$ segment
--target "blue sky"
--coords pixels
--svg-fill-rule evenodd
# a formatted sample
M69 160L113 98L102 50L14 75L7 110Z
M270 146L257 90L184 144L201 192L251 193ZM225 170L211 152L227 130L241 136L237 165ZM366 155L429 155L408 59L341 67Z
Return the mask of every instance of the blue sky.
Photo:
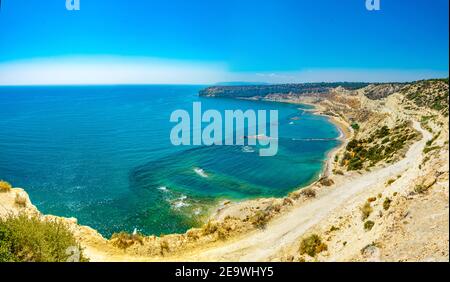
M233 80L283 82L353 80L378 81L395 80L399 81L448 75L448 8L449 0L381 0L381 11L367 11L364 0L222 0L166 0L162 1L142 0L80 0L81 11L66 11L65 0L3 0L0 16L0 84L79 83L107 83L111 82L136 83L210 83Z

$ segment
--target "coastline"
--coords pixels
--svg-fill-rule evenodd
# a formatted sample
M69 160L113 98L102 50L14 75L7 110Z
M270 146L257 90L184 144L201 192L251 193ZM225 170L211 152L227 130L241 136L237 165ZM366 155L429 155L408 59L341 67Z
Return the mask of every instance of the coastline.
M22 189L13 188L11 192L0 193L0 217L13 213L37 214L42 221L60 221L68 225L88 258L92 261L287 261L397 261L448 260L448 218L448 119L440 116L423 125L423 116L435 114L432 110L418 108L411 111L408 104L403 109L403 95L396 93L383 100L370 100L360 94L347 100L344 92L338 99L320 100L313 97L273 99L277 102L309 105L308 112L326 117L340 132L337 139L342 142L325 153L322 175L308 185L302 186L282 198L258 198L239 201L220 200L211 206L211 215L205 215L208 221L200 228L192 228L182 234L147 236L137 233L129 234L123 233L118 237L107 239L90 227L80 225L76 219L45 215L39 212ZM334 157L356 133L360 139L369 136L383 125L391 127L398 123L399 118L406 118L421 139L413 139L394 162L384 162L370 169L358 170L347 170L344 164L336 162ZM305 239L314 234L327 243L327 250L316 256L306 256L299 252L299 247ZM355 118L355 113L344 111L341 103L352 103L356 100L362 104L361 108L370 111L370 118ZM356 120L362 128L354 132L348 120ZM362 217L362 208L369 204L371 211L366 217ZM17 195L25 199L25 203L16 204ZM427 151L431 139L435 146L433 151ZM369 231L366 227L368 222L372 224ZM119 247L126 242L127 248ZM426 190L417 192L418 187Z
M320 108L320 106L316 104L293 101L282 101L283 103L296 104L305 104L313 107L313 109L300 109L310 112L314 115L323 116L337 128L340 134L336 139L341 141L341 144L327 152L322 169L318 173L318 177L310 183L302 186L297 186L291 193L299 192L300 190L315 186L323 179L331 175L333 164L334 155L342 149L347 142L347 140L351 134L351 128L340 118L324 114ZM217 220L222 212L232 205L234 209L243 206L254 205L255 202L263 202L268 199L282 200L283 198L256 197L251 199L238 200L238 201L225 198L217 200L216 204L211 205L207 213L198 223L200 227L212 220ZM33 210L38 211L38 209L33 205L31 200L29 200L30 206L33 206ZM70 222L77 222L76 217L71 217ZM58 218L65 218L55 215L45 215L48 216ZM269 102L281 102L274 100L266 100ZM99 232L98 234L103 238L105 238ZM197 228L197 227L194 226L190 228ZM144 235L147 236L154 236L152 235ZM186 233L182 233L178 235L185 234ZM89 228L91 227L85 226Z
M313 107L313 109L301 109L301 110L310 112L315 115L326 117L329 122L333 123L340 133L336 140L340 140L342 143L329 151L323 161L324 164L320 171L317 172L318 177L310 183L295 187L291 192L297 192L300 190L316 185L322 179L328 175L333 163L333 156L341 149L349 135L350 129L345 123L346 122L338 118L321 113L318 105L310 103L293 101L288 101L266 100L268 102L295 104L305 104ZM216 219L217 215L225 208L232 205L246 205L251 202L258 201L263 201L267 199L273 199L263 196L254 198L239 200L231 200L227 198L217 199L216 203L210 206L207 213L198 222L198 227L208 223L208 221ZM29 206L32 206L34 211L40 212L33 204L31 200L29 200ZM57 215L47 214L44 216L49 216L57 218L67 218ZM69 218L72 223L74 221L78 223L78 219L74 216ZM25 190L17 187L27 195L28 200L29 197ZM176 234L184 234L190 230L188 230L184 233L173 233ZM280 200L284 197L277 197L276 199ZM155 236L148 234L143 234L146 236ZM193 226L190 228L198 228Z
M348 142L352 137L354 133L350 125L349 125L342 119L337 117L321 114L319 115L327 116L329 121L334 124L339 131L340 131L340 135L337 139L341 141L340 145L328 152L326 159L326 163L323 172L323 177L327 177L332 174L333 166L334 159L338 152L342 150L346 146Z
M340 117L333 116L323 113L323 110L320 105L306 102L302 102L286 100L283 101L267 99L264 101L293 104L302 104L312 106L312 109L301 109L301 110L310 112L315 115L324 117L337 128L340 134L336 139L342 142L339 145L327 152L326 156L323 162L324 164L321 170L318 174L318 178L307 185L297 187L290 193L300 193L301 190L311 188L320 184L320 181L332 175L334 159L335 155L343 149L353 135L353 130L347 122ZM238 201L234 201L227 199L221 200L217 206L212 208L212 212L205 222L205 224L210 220L223 219L227 208L239 209L241 206L246 207L250 205L255 205L256 202L262 202L270 199L281 200L284 198L277 198L257 197L257 198Z
M318 116L326 117L328 121L334 125L338 130L340 134L336 139L342 143L328 152L326 157L324 161L325 165L324 166L319 174L319 179L310 184L303 187L298 188L297 190L309 187L324 178L329 177L332 173L334 158L336 154L346 146L348 142L353 136L354 132L351 126L344 119L339 116L333 116L325 113L325 109L319 104L302 100L294 99L286 99L282 100L278 99L264 99L264 101L273 102L277 102L281 103L305 105L312 107L312 109L301 109L302 111L306 111Z

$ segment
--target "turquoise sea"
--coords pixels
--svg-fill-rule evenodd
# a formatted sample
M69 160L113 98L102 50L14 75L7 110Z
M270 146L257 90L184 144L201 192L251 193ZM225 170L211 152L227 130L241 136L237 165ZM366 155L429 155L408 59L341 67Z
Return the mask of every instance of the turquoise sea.
M224 199L238 200L270 196L283 196L300 186L306 185L317 179L321 171L327 152L337 146L338 129L324 118L302 110L305 106L256 101L198 97L198 92L204 86L102 86L0 87L0 178L9 181L16 187L25 187L35 205L44 213L77 218L81 224L91 226L107 237L118 230L132 232L135 228L145 234L164 234L184 231L197 224L212 206ZM273 157L259 157L257 148L237 146L173 146L170 141L170 132L174 124L169 122L170 114L177 109L192 111L193 101L201 101L203 110L211 109L220 110L279 110L279 153ZM198 169L202 169L209 177L203 177Z

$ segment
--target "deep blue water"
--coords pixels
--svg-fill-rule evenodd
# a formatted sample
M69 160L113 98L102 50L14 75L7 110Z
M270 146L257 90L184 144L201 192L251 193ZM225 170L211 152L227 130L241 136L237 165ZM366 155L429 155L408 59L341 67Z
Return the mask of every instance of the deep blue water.
M323 117L315 116L300 109L298 105L216 98L200 98L197 93L201 86L87 86L83 87L0 87L0 178L27 190L34 204L44 213L77 218L81 224L89 225L107 236L115 232L124 230L130 232L135 228L146 234L182 232L195 225L200 217L206 214L208 209L220 199L238 200L266 196L283 196L298 187L314 181L320 172L327 152L338 145L338 130ZM193 101L201 101L203 110L212 109L221 110L274 109L279 110L279 153L273 157L260 157L257 150L245 150L240 146L213 146L209 147L173 146L170 141L170 131L174 125L169 120L171 112L177 109L192 110ZM203 177L194 171L200 167L209 177Z

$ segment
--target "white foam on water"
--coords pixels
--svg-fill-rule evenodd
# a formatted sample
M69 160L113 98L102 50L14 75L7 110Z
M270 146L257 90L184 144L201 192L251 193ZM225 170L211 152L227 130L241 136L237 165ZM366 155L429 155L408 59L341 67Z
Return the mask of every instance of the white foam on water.
M251 153L255 152L254 148L250 146L243 146L242 148L242 152L247 153Z
M162 186L157 189L164 192L168 192L168 188L164 186Z
M187 198L187 196L183 195L177 199L171 202L172 208L176 210L181 209L179 208L190 206L190 204L185 201Z
M194 168L194 171L199 175L202 177L207 178L208 176L203 169L199 168Z

